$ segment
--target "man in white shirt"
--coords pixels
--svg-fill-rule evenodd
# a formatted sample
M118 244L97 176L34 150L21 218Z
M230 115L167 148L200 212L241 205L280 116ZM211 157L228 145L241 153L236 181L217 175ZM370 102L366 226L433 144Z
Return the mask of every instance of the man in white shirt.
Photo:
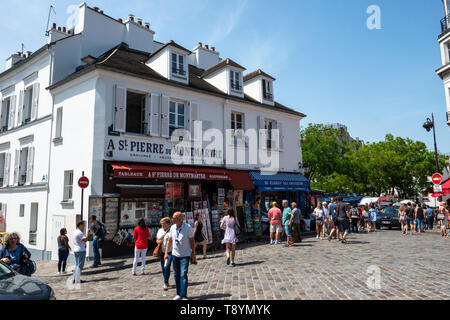
M89 235L91 231L89 229L86 236L84 234L85 224L84 220L77 223L77 229L74 233L73 237L74 249L75 261L74 276L73 283L81 283L80 277L82 270L84 266L86 255L86 243L88 240Z
M192 263L196 263L195 249L194 244L194 230L190 225L184 222L183 215L181 212L175 212L172 218L174 224L172 225L168 234L168 240L166 246L165 261L169 258L168 256L169 248L172 248L173 265L177 294L174 300L187 300L188 274L189 261L192 259Z

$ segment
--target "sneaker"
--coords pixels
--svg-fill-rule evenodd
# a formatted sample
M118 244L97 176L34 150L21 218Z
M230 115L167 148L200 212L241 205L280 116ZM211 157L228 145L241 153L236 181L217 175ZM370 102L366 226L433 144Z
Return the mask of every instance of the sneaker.
M182 297L184 298L181 298L181 300L190 300L186 297Z
M290 245L293 246L295 245L295 242L291 241L293 242L290 242Z
M236 264L234 262L231 264L233 268L234 266L235 268Z
M62 275L63 273L64 275L69 273L66 271L62 271Z
M145 272L142 272L141 275L144 276L145 274Z
M319 239L319 236L317 234L316 239Z
M227 260L227 265L231 264L230 263L230 257L228 257Z
M96 264L92 264L92 265L88 267L90 268L96 268L99 266Z
M275 244L275 242L276 241L272 240L270 242L271 245Z
M133 273L132 276L137 276L137 274L135 273Z
M181 300L181 297L178 295L177 295L172 299L175 300Z

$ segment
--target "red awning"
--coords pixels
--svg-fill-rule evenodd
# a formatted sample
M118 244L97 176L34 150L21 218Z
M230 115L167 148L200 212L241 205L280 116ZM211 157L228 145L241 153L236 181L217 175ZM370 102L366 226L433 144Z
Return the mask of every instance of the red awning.
M197 180L230 180L230 173L227 169L213 168L205 168L197 167L179 166L159 165L147 164L149 165L140 164L112 163L111 165L114 171L114 178L139 178L162 179L174 179Z
M235 190L243 190L247 191L252 190L255 188L251 179L250 178L248 171L234 171L230 170L231 184Z
M432 187L429 189L429 193L432 193L432 197L442 197L447 195L450 194L450 179L448 179L441 184L442 188L442 192L434 192Z

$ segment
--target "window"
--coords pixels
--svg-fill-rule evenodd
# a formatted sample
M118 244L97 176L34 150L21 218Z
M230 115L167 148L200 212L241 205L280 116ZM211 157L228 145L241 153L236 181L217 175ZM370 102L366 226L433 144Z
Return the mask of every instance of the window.
M9 121L10 113L10 98L8 98L2 101L1 117L0 132L3 132L8 130Z
M186 73L185 68L184 57L183 55L179 55L175 53L172 53L172 74L179 75L185 77Z
M36 245L37 241L38 218L38 203L31 203L30 218L30 223L29 240L29 244L34 245Z
M134 133L143 134L147 133L147 128L148 124L145 121L145 109L146 95L138 93L127 91L126 120L126 132Z
M27 147L28 148L24 148L20 151L19 168L19 183L17 183L21 186L25 185L25 184L27 180L27 169L29 164L28 163L28 158L29 148Z
M265 100L269 100L271 101L273 100L273 96L272 83L264 79L262 80L263 90L263 96Z
M0 156L0 187L4 185L5 177L6 153L1 153Z
M63 201L68 201L72 199L73 195L73 170L69 171L65 171L64 174L64 184L63 197Z
M172 136L172 133L177 129L182 129L184 128L185 118L185 104L180 102L170 101L169 104L169 136Z
M31 121L31 115L33 104L33 86L30 86L30 87L26 89L24 97L24 110L22 116L22 124L25 124Z
M240 72L230 71L230 85L232 90L238 91L242 91L242 86L240 85L241 81L241 74Z
M231 112L231 129L234 130L234 144L241 144L244 140L244 136L243 131L245 130L244 125L244 114L235 112Z
M61 107L57 109L56 125L55 138L57 139L61 139L62 135L62 126L63 108Z
M273 130L277 129L277 125L276 121L266 119L265 122L265 129L267 133L266 137L267 145L267 149L271 149L275 147L276 143L275 141L274 141L276 137L272 135L272 130Z
M25 207L25 205L24 204L20 204L19 215L19 217L24 217Z

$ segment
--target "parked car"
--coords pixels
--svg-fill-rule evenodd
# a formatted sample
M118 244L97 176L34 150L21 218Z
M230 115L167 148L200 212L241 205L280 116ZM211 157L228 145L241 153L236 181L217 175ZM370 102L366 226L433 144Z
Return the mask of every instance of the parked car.
M384 208L377 218L376 224L376 228L380 230L383 226L384 227L391 229L393 228L397 228L401 229L401 225L398 219L398 214L399 206L392 206Z
M0 261L0 300L56 300L52 288L38 280L19 274L6 264Z

